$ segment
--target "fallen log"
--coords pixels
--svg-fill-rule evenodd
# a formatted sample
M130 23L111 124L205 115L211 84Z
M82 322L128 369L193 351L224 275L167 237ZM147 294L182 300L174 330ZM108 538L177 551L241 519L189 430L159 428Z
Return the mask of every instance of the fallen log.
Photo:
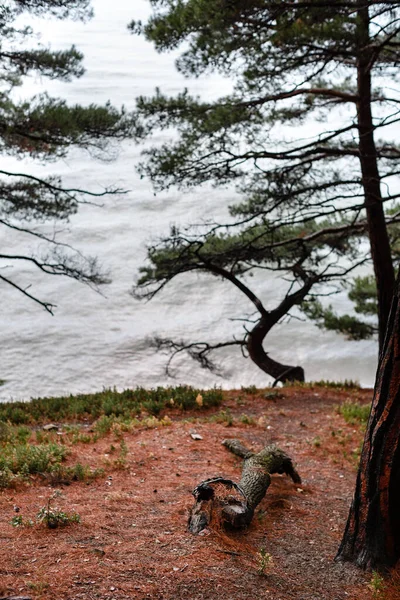
M270 475L274 473L287 474L296 483L301 483L301 479L292 462L291 458L274 445L267 446L257 453L252 452L236 439L226 439L221 443L230 451L244 460L241 478L239 484L222 477L211 478L203 481L194 489L192 493L195 499L195 503L190 513L188 524L189 531L195 534L201 533L212 521L217 521L225 527L237 529L245 527L249 525L253 517L255 509L264 497L271 482Z

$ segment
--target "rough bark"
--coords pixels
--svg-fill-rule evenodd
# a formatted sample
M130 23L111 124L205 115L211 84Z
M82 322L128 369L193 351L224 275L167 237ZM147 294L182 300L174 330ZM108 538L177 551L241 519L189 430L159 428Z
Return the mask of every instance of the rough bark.
M281 450L274 445L267 446L258 453L253 453L235 439L227 439L222 442L225 447L236 455L244 459L241 481L237 484L231 480L220 477L212 478L201 482L193 491L195 502L190 514L188 526L191 532L197 534L207 527L212 521L216 521L229 528L242 528L249 525L253 517L255 509L264 497L271 482L271 473L284 473L290 476L295 483L301 483L300 477L293 465L292 460Z
M393 566L400 557L400 369L400 298L398 277L384 345L380 359L371 412L364 441L353 500L343 538L337 556L337 560L350 561L363 568L375 568Z
M379 332L379 349L382 350L395 283L395 277L389 238L384 213L377 154L374 138L374 128L371 107L371 70L373 63L373 55L374 49L371 44L369 29L370 25L369 9L365 2L361 1L358 12L359 24L359 55L357 63L357 79L358 93L357 112L359 135L359 151L366 210L371 253L377 288Z

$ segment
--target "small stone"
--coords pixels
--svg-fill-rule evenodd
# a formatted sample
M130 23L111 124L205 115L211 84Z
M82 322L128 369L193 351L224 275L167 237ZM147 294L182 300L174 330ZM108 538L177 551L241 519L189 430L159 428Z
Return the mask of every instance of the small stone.
M50 423L51 424L47 424L42 427L43 430L46 431L58 430L58 426L56 424Z
M203 440L203 438L200 434L196 433L192 433L190 434L193 440Z

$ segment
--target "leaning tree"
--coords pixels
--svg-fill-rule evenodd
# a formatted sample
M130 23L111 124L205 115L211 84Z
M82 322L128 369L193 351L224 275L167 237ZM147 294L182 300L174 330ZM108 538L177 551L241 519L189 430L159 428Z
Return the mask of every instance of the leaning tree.
M356 483L355 492L343 538L337 556L337 560L350 561L364 568L391 567L400 559L400 517L399 513L400 499L400 371L400 279L398 277L383 350L380 357L372 407L365 436Z
M184 92L172 98L157 90L154 97L137 99L137 136L144 138L156 131L172 128L180 134L174 140L147 151L141 170L159 190L172 186L189 187L207 183L218 187L234 184L242 200L232 205L226 222L171 230L170 235L149 249L147 265L142 269L136 294L150 298L173 278L189 271L204 271L231 282L253 303L257 315L242 337L216 343L158 339L158 345L176 353L185 350L205 367L212 367L210 353L216 348L238 344L259 367L277 379L303 379L302 368L279 364L264 349L263 342L270 329L296 305L319 324L341 330L354 340L377 333L382 346L394 284L392 245L399 235L395 227L400 217L394 180L398 173L399 147L382 134L399 120L397 92L381 87L389 78L396 79L400 44L399 3L355 0L333 2L265 0L152 0L153 15L146 23L132 22L130 30L143 35L162 52L185 46L175 65L186 76L198 76L214 71L232 80L233 92L210 103ZM354 267L372 261L375 282L363 278L355 281L352 292L360 312L371 307L371 293L377 297L378 327L353 315L339 316L319 302L318 296L347 281ZM287 283L287 290L276 307L256 295L247 276L258 271L277 271Z
M82 148L99 157L108 157L111 143L131 135L131 122L129 117L109 104L102 106L91 104L87 106L69 105L63 100L41 94L27 100L17 101L15 90L29 74L36 73L45 78L68 81L83 74L82 55L73 45L69 50L55 51L41 45L31 27L20 25L23 14L63 19L67 18L85 20L91 16L90 0L11 0L0 6L1 49L0 54L0 143L3 156L38 159L41 163L63 158L71 148ZM70 277L93 286L108 281L94 258L84 257L52 236L48 236L36 226L46 221L67 220L86 199L119 191L111 188L98 193L65 187L57 175L42 177L32 167L29 172L16 168L12 170L3 166L0 170L0 226L19 235L40 240L41 252L34 254L10 251L3 245L0 254L0 283L10 285L52 313L53 305L29 290L29 282L22 283L4 268L22 262L45 273Z

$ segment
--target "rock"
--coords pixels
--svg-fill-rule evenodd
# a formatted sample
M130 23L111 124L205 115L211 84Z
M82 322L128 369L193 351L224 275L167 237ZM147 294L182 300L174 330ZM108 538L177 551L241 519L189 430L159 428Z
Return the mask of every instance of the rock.
M58 432L58 426L55 424L51 423L43 426L42 429L45 431L50 431L57 430Z

